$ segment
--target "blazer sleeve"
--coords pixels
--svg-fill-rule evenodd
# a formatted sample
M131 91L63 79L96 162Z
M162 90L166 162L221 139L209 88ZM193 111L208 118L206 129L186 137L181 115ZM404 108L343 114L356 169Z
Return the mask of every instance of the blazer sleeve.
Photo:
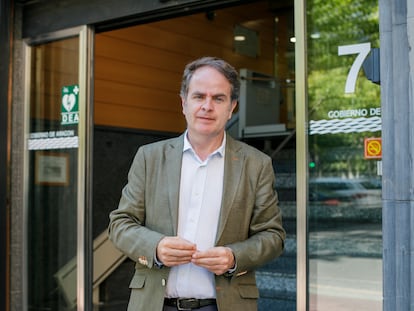
M131 166L128 176L128 183L123 189L118 208L110 213L110 219L108 231L109 237L116 247L130 258L135 261L150 267L154 265L154 257L157 245L163 236L161 233L151 230L145 226L145 220L146 216L145 211L145 203L147 161L144 148L139 148Z

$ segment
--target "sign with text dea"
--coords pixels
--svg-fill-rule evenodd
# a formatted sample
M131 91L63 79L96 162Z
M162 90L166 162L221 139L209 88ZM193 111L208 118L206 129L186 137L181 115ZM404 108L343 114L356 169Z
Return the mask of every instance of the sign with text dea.
M62 87L61 98L61 125L71 125L79 123L79 107L78 103L79 93L79 89L78 85L73 85L67 86Z

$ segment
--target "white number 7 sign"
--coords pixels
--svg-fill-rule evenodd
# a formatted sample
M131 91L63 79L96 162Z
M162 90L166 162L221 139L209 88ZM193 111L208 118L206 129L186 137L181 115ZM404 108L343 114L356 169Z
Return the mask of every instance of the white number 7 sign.
M365 59L368 55L371 49L371 43L363 43L361 44L347 45L338 47L338 55L340 56L345 55L358 54L354 61L348 74L345 86L345 93L354 93L355 91L356 82L359 70L360 70Z

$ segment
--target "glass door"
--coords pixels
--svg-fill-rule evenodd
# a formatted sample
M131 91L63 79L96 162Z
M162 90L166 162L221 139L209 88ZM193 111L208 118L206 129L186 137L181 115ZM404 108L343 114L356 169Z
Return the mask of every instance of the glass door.
M307 4L309 113L309 202L308 206L309 292L309 310L334 310L338 311L353 310L382 310L382 250L381 111L379 78L369 73L369 65L375 68L379 43L378 0L353 1L352 7L343 1L324 2L311 0Z
M26 215L27 245L26 262L27 310L84 310L90 295L89 266L90 261L88 235L89 219L86 192L86 169L88 111L88 51L90 31L87 27L81 27L28 42L27 55L26 123L28 139L27 143L26 176Z

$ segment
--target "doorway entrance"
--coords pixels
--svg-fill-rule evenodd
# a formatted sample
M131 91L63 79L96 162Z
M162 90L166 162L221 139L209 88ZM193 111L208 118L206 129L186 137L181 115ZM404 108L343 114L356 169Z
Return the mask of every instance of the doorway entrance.
M276 185L288 235L285 252L283 256L258 270L257 277L261 298L259 304L261 310L270 310L274 304L285 310L296 310L296 176L295 163L296 147L294 98L295 84L293 29L293 1L272 2L258 1L250 4L204 11L200 13L99 33L95 36L94 120L93 225L93 238L97 242L107 230L109 212L117 208L122 188L126 184L128 171L136 151L140 145L179 135L185 130L185 121L181 111L181 103L178 95L184 66L193 59L203 56L218 56L229 62L239 70L242 78L242 92L238 110L228 125L228 130L235 138L243 140L273 157L277 181ZM111 271L95 288L94 303L100 310L126 309L130 292L128 286L134 270L134 262L113 252L113 256L95 256L94 263L101 262Z

